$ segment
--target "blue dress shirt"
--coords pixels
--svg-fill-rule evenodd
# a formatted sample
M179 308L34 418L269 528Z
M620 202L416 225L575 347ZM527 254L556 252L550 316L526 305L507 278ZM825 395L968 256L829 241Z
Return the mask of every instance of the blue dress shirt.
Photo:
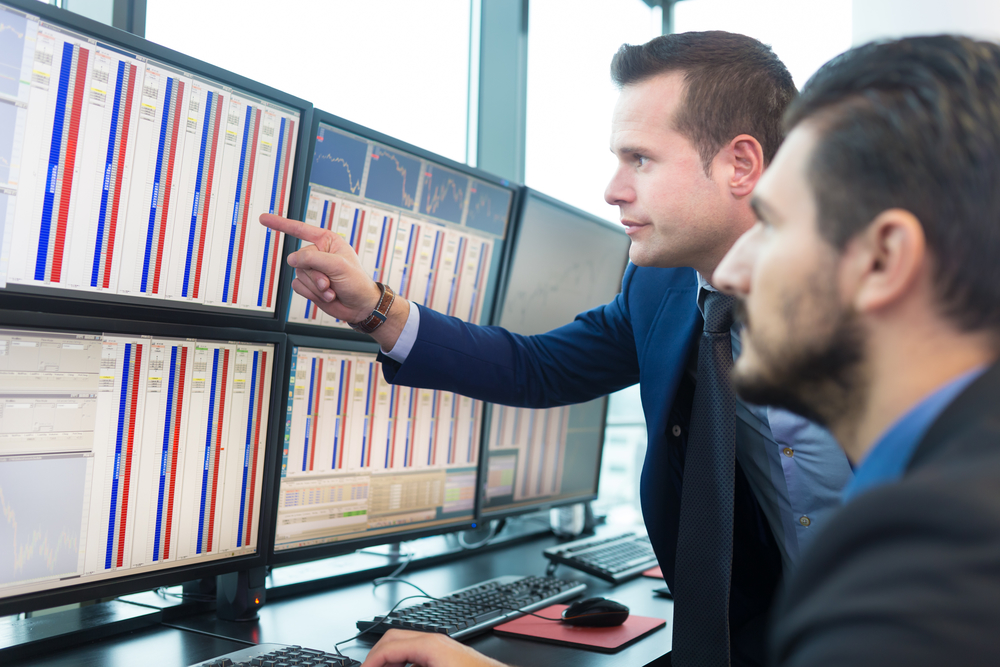
M980 366L964 373L951 380L920 401L885 431L855 471L854 479L845 487L842 500L845 504L859 494L882 485L898 480L903 474L923 436L945 408L955 400L960 393L986 370L986 366Z

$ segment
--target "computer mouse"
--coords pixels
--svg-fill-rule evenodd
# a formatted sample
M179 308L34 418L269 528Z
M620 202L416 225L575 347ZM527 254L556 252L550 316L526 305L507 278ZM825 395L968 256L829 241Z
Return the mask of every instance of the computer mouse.
M609 627L623 624L629 615L629 608L621 603L604 598L595 597L582 600L571 603L562 613L562 622L569 625L587 627Z

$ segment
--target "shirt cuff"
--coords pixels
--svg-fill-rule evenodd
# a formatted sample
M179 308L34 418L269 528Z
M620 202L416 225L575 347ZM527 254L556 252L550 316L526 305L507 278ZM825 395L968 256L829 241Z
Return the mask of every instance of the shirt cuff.
M381 350L385 355L401 364L405 362L416 340L420 322L419 308L411 301L406 323L391 351Z

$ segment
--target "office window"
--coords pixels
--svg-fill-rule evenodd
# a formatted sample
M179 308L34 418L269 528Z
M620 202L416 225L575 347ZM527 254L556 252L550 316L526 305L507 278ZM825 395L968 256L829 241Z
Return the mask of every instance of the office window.
M146 38L308 100L320 108L459 161L465 161L470 79L469 58L472 29L473 0L435 0L431 3L402 0L285 0L277 4L268 0L147 0Z
M546 0L531 3L529 12L526 147L525 179L527 184L568 203L612 221L618 221L618 209L605 204L603 194L616 162L609 150L610 122L618 92L610 80L610 60L622 43L644 43L661 32L661 9L652 9L641 0Z
M741 0L685 0L674 7L674 32L721 30L748 35L770 45L792 74L796 86L800 88L819 67L834 56L851 47L852 29L852 0L829 0L825 2L803 2L799 0L757 0L751 3Z
M604 444L602 456L598 498L594 504L596 513L607 515L608 523L617 525L642 524L642 518L639 494L641 472L646 452L647 435L639 388L638 384L612 394L609 398Z
M55 4L63 8L91 19L99 21L108 25L112 25L113 0L61 0L57 2L46 2L46 4Z
M641 0L545 0L531 3L529 13L526 148L525 178L527 185L591 213L617 222L618 210L604 202L603 193L616 165L609 148L611 117L618 93L610 78L611 57L623 43L643 43L661 33L662 17L660 8L652 9ZM636 386L610 396L597 510L608 515L610 522L618 524L642 523L638 495L638 481L646 446L645 428Z

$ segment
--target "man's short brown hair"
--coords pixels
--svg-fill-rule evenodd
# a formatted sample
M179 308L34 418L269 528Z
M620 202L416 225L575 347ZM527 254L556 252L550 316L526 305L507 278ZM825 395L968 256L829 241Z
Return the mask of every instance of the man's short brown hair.
M747 36L720 31L711 31L662 35L642 45L623 45L613 57L611 68L612 79L619 88L668 72L683 72L687 96L673 120L675 128L690 139L698 149L707 174L718 151L736 136L746 133L760 141L766 164L772 160L783 138L782 116L796 94L794 82L786 67L767 45Z

